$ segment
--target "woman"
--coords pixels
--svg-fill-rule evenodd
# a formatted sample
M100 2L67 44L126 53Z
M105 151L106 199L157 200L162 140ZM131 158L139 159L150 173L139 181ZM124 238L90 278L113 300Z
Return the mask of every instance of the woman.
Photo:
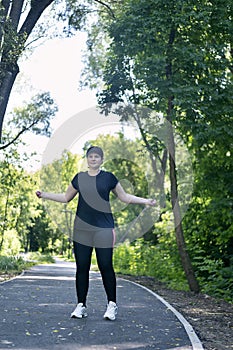
M156 202L154 199L148 199L139 197L126 193L117 179L111 172L107 172L100 169L104 157L102 149L96 146L91 146L86 153L88 167L88 171L76 174L64 194L58 194L36 191L37 197L63 203L68 203L79 193L78 203L74 225L73 238L74 253L76 262L76 289L78 302L75 310L71 313L71 317L76 318L87 317L86 298L87 298L89 283L89 273L93 248L95 248L98 266L100 271L108 302L106 311L104 315L104 319L115 320L117 312L116 295L116 279L112 261L114 241L114 222L109 201L109 197L111 190L123 203L140 204L154 206Z

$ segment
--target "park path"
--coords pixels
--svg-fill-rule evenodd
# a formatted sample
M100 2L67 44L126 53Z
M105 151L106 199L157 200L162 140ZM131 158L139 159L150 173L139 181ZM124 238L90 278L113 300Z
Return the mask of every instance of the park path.
M138 349L177 350L199 350L204 349L189 323L174 309L156 294L144 287L123 279L117 279L117 293L119 310L117 319L113 322L104 320L103 316L106 306L105 294L99 272L90 272L90 287L88 297L88 317L84 319L71 319L70 314L75 306L76 301L75 290L75 264L58 261L54 264L35 266L20 276L0 285L0 349L37 350L41 349L66 350L80 349L85 350L117 350Z

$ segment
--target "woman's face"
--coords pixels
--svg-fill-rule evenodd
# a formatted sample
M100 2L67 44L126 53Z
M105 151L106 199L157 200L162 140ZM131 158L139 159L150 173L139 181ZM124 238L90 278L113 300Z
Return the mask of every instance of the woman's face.
M92 152L94 153L89 153L87 157L87 163L89 167L90 168L94 169L98 169L103 162L103 160L99 154Z

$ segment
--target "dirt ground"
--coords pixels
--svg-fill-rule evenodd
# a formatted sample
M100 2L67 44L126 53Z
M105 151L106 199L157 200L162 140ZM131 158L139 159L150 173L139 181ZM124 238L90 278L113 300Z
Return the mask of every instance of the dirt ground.
M161 296L186 318L190 324L191 324L206 350L233 350L233 305L222 300L216 299L204 294L199 294L197 295L191 292L176 291L166 288L166 285L150 277L125 275L117 275L119 276L143 285ZM0 275L0 283L3 281L14 277L14 275L9 275Z
M186 318L190 324L191 324L206 350L233 350L233 305L222 300L216 299L204 294L195 294L191 292L177 291L171 290L166 288L165 284L161 283L150 277L140 277L120 275L119 276L143 285L158 294L162 297Z

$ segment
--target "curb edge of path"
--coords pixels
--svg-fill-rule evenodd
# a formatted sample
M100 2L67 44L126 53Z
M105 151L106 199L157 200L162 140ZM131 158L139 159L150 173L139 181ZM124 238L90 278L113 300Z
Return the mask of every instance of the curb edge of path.
M203 346L200 340L190 323L185 319L183 315L179 312L163 298L159 295L148 288L135 282L128 280L124 278L120 278L118 279L124 280L140 287L148 292L158 299L161 302L177 317L182 324L189 338L192 345L192 349L195 350L204 350Z
M8 279L1 281L0 280L0 285L4 284L20 277L23 276L26 270L23 271L19 274Z

